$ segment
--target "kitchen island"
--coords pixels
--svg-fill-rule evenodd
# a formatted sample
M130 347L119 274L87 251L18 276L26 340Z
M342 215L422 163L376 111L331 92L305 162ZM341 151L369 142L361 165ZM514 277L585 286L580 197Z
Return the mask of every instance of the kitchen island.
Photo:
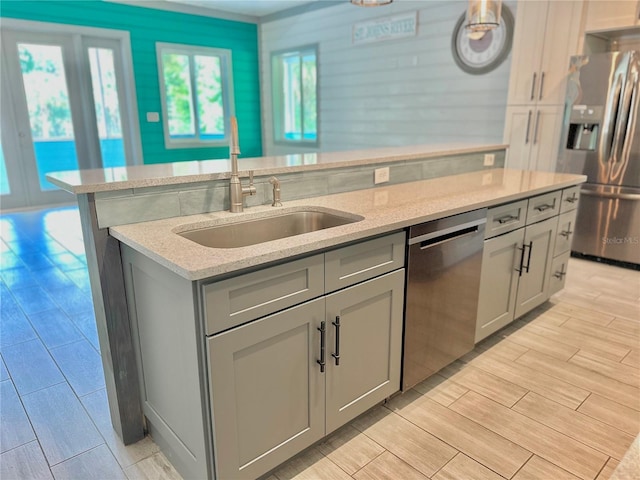
M149 341L148 333L142 341L131 299L142 298L143 292L124 287L128 269L139 260L176 281L176 287L167 291L190 317L184 320L194 349L190 354L190 386L198 389L191 399L196 407L189 410L189 422L201 424L200 432L187 432L183 438L164 438L157 426L168 420L159 416L149 423L154 438L185 476L215 476L213 420L209 406L210 395L206 332L203 307L200 297L203 285L212 285L299 260L340 251L402 231L413 224L514 201L568 188L584 181L583 176L517 171L484 167L485 152L496 156L495 168L503 165L504 145L467 146L413 147L383 152L352 152L341 154L329 154L265 161L263 170L259 160L241 160L241 170L256 168L259 195L243 215L224 212L228 173L223 173L226 162L219 162L215 173L207 162L188 162L184 165L134 167L121 172L107 171L80 172L53 176L50 180L78 195L87 252L114 427L128 444L143 435L143 412L149 419L148 388L155 384L140 365L140 344ZM205 247L177 234L188 230L260 217L299 210L347 214L357 222L246 247L223 249ZM276 174L281 178L284 207L267 206L269 189L265 177ZM389 167L391 183L373 186L373 169ZM137 257L133 263L122 262L121 251ZM178 423L179 411L169 408ZM184 452L179 454L175 445L182 445Z

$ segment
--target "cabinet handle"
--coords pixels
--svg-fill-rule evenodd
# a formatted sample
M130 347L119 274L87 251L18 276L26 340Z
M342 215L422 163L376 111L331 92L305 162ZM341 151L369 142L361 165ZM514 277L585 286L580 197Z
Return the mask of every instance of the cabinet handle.
M526 146L529 142L529 133L531 120L532 112L530 109L528 113L528 118L527 122L525 140L525 144Z
M519 264L519 268L516 268L515 271L519 272L519 277L521 277L523 272L523 268L525 252L525 246L524 243L522 247L517 247L517 249L521 251L521 256Z
M335 326L335 353L332 354L335 360L335 365L339 367L340 361L340 326L341 328L340 320L340 316L336 316L335 321L331 323Z
M543 94L543 90L545 74L543 71L541 74L540 82L539 95L538 99L541 100L542 100Z
M534 71L533 75L531 89L530 96L530 100L533 101L535 97L535 86L537 74Z
M561 232L560 235L568 239L573 232L569 229Z
M570 203L575 203L578 199L576 194L574 192L573 195L570 197L566 198L566 201Z
M509 214L499 218L495 219L495 221L501 224L509 223L509 222L513 221L518 220L518 216Z
M545 204L534 207L534 209L539 212L543 212L549 209L555 208L554 207L554 205Z
M558 278L560 281L566 274L565 269L565 265L563 264L560 271L556 271L553 276L556 278Z
M538 110L536 114L536 119L534 129L533 140L533 144L536 144L538 140L538 129L540 117L540 110Z
M530 241L528 247L529 251L528 252L527 266L523 267L526 273L529 273L530 263L531 262L532 250L533 243L534 242ZM525 246L526 245L523 245L523 249Z
M320 354L320 358L317 362L320 366L320 372L323 373L325 372L326 358L326 322L322 321L320 325L317 329L321 333Z

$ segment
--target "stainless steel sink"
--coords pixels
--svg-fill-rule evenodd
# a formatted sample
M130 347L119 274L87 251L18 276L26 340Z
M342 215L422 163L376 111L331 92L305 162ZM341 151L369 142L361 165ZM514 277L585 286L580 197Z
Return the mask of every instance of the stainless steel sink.
M329 213L320 211L309 211L305 210L225 224L179 232L178 235L204 246L215 248L234 248L243 247L320 230L353 223L362 220L362 217L346 214Z

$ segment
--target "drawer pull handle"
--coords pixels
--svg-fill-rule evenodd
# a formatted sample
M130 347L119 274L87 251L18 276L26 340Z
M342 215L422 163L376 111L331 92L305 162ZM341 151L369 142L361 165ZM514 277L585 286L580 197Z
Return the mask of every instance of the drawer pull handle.
M539 212L543 212L547 210L555 208L554 207L554 205L545 204L538 206L537 206L533 208Z
M578 199L576 194L574 192L573 195L570 197L566 198L566 201L570 203L575 203Z
M519 217L516 215L505 215L505 216L495 219L498 223L503 224L518 220Z
M326 322L322 321L320 325L317 329L321 333L320 344L320 359L316 361L320 366L320 372L323 373L325 372L326 358Z
M564 264L563 264L560 271L556 271L553 276L556 278L558 278L560 281L566 275L565 266Z
M565 230L561 232L560 235L568 239L573 232L574 231L569 230Z
M340 326L341 328L340 320L340 316L336 316L335 321L331 323L335 326L335 353L332 354L335 360L335 365L339 367L340 361Z

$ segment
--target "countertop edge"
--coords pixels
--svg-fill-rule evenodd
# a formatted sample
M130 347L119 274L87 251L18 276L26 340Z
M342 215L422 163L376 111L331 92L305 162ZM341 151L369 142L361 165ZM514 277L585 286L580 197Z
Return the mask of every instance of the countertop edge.
M412 147L415 151L404 153L391 153L391 148L367 151L322 152L284 156L239 158L241 176L248 176L248 171L253 170L255 176L262 176L309 171L315 171L364 165L404 161L491 151L506 149L509 145L501 144L469 145L460 144L454 148L450 147L430 150L425 146L420 150L420 146ZM69 180L64 180L62 173L96 174L102 172L104 177L110 176L116 179L118 169L125 169L129 167L116 167L105 169L81 170L70 172L52 172L46 175L47 180L61 189L76 195L138 188L186 184L226 179L230 177L231 164L229 159L213 159L200 161L137 165L131 168L151 170L155 167L170 169L175 166L179 167L189 163L200 165L215 164L218 171L180 175L171 174L134 179L109 181L105 177L99 181L84 183L80 181L73 183ZM288 157L299 158L302 163L298 165L285 165L260 168L259 163L267 161L276 161L287 162ZM327 156L325 162L304 164L304 155ZM339 156L358 156L362 158L340 160Z
M455 206L434 211L422 215L413 215L394 220L393 211L380 219L372 221L364 220L350 225L356 225L355 230L342 227L337 227L319 232L266 242L271 248L263 253L254 253L259 248L243 247L243 251L247 253L243 258L236 258L226 261L218 261L203 267L190 269L168 259L143 243L129 236L126 232L131 229L132 225L109 228L110 234L118 240L191 282L231 274L237 274L250 269L327 249L403 229L413 225L473 210L490 207L578 185L585 181L587 177L580 175L566 175L567 179L515 193L500 195L490 199L465 203L460 199ZM327 197L345 196L357 192L305 199L289 202L291 207L302 206L326 208ZM269 211L261 207L251 207L259 215L261 211ZM373 188L357 191L362 194L380 189ZM207 249L219 254L227 249ZM160 221L140 223L136 225L154 224ZM432 179L421 182L433 182L440 179ZM393 187L401 187L408 184L393 185ZM188 223L188 217L183 217L184 223ZM212 212L212 214L223 214L227 212ZM237 254L241 249L231 249ZM201 250L208 247L196 246Z

